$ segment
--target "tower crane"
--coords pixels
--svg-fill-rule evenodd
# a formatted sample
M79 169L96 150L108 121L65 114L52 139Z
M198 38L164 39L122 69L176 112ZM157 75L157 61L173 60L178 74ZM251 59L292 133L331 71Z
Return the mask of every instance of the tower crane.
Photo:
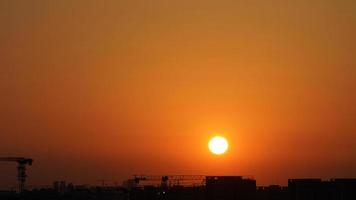
M0 157L0 161L17 162L18 164L17 171L18 169L18 174L17 179L19 184L18 188L20 193L22 192L24 188L24 184L27 176L26 171L26 165L32 165L33 161L33 159L32 158L18 157Z
M141 181L147 181L151 183L160 183L160 187L162 188L166 188L170 186L185 186L200 185L204 185L205 183L205 176L197 175L172 175L158 176L134 175L133 181L134 180L137 186Z

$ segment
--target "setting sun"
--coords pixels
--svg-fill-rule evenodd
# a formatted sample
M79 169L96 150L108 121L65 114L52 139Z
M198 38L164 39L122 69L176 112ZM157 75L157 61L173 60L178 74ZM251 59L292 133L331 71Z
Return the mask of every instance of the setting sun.
M210 151L214 154L219 155L223 154L227 151L228 147L228 142L224 137L218 136L214 136L216 137L211 138L208 145Z

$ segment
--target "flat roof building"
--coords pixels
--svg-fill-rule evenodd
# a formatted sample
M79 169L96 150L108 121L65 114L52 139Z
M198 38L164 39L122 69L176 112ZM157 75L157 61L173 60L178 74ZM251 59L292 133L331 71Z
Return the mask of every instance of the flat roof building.
M206 188L207 200L251 200L255 199L256 191L256 181L252 179L246 178L241 177L243 176L206 176Z
M320 179L289 179L288 183L288 187L290 196L290 200L356 200L356 179L332 179L328 181L323 181Z

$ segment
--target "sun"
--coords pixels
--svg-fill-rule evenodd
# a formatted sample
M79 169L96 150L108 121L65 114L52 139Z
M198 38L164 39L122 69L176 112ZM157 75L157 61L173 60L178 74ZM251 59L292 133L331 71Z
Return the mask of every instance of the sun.
M209 149L213 154L218 155L224 154L227 150L229 145L228 146L228 142L224 137L218 136L214 136L216 137L211 138L208 145Z

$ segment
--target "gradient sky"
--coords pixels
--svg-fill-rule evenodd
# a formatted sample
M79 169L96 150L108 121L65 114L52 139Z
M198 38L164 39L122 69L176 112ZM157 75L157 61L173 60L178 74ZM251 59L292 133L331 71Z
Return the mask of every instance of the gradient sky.
M35 159L34 165L29 169L28 185L46 185L55 180L65 180L77 183L97 183L96 179L123 180L133 174L170 174L253 175L259 184L286 184L288 178L305 177L356 177L356 0L272 0L268 1L258 0L245 1L231 0L110 0L102 1L80 0L72 1L0 0L0 156L29 156ZM228 138L230 145L229 152L220 158L208 152L207 144L210 137L217 133ZM16 168L14 163L0 163L0 187L16 184Z

